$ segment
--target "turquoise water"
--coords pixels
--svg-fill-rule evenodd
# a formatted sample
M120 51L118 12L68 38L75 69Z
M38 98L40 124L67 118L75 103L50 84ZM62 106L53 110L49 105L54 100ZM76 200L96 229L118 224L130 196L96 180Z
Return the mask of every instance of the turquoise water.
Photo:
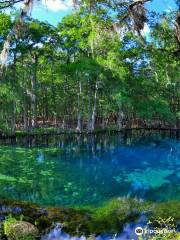
M92 204L97 205L114 197L135 197L139 199L143 199L157 201L180 200L180 141L175 137L170 137L169 133L143 132L129 132L122 134L104 134L84 136L56 136L37 138L23 138L3 140L0 141L0 197L12 199L32 201L32 202L45 205L60 206L87 205Z

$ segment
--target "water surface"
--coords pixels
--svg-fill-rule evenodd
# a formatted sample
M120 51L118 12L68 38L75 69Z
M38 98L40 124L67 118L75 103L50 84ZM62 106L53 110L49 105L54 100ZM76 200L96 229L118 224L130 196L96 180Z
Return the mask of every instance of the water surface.
M92 204L97 205L114 197L137 197L135 198L157 201L180 200L180 141L174 136L170 136L169 133L145 132L128 132L128 133L108 135L104 134L84 136L75 135L63 136L65 135L37 138L22 138L3 140L0 141L0 197L21 200L25 200L44 205L60 206L87 205Z

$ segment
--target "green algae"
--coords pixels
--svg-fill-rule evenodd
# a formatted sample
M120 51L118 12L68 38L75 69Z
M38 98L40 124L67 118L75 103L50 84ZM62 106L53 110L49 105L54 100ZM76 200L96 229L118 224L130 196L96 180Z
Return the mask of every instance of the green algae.
M78 234L88 236L92 234L98 235L104 233L114 233L118 232L122 230L124 225L138 220L142 213L146 215L148 221L154 221L154 227L156 224L156 220L160 218L165 219L172 218L176 225L180 220L180 201L176 201L157 203L142 201L136 199L128 198L115 198L110 201L106 202L100 206L88 206L68 208L61 207L57 208L43 208L33 204L20 202L8 201L7 200L1 201L1 205L5 206L7 207L0 210L1 215L9 216L9 214L12 214L12 217L19 221L23 214L23 220L31 223L35 225L38 229L41 235L49 230L56 223L61 223L63 227L63 231L73 236ZM21 211L15 212L12 210L17 208L17 207L21 209Z
M4 229L4 233L7 235L11 234L10 233L10 228L9 228L11 224L13 224L17 222L16 218L15 218L10 215L10 216L7 217L3 224Z
M111 201L107 202L101 207L96 208L94 212L92 214L92 219L96 224L99 228L99 233L106 233L108 228L112 230L110 231L114 233L123 229L124 224L132 221L136 221L143 209L143 207L141 203L134 199L116 198L118 199L112 199Z
M155 236L150 239L151 240L180 240L180 233L179 233L175 232L177 233L166 234L166 236L161 237ZM140 237L139 240L141 240Z
M135 217L144 210L147 210L144 207L145 204L135 199L122 198L118 198L116 199L112 199L112 200L105 203L104 204L102 207L98 207L93 214L93 217L99 219L104 219L111 218L111 216L113 216L117 217L120 221L125 222L126 222L128 218Z
M167 201L169 202L164 202L153 204L152 205L152 212L150 216L148 217L151 219L155 219L159 217L166 218L170 217L174 218L175 222L176 222L180 221L180 201Z

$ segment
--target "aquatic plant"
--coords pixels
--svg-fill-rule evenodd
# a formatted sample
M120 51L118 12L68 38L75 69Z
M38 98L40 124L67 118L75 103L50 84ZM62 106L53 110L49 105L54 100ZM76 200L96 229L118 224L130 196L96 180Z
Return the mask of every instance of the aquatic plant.
M154 236L149 240L180 240L180 233L176 232L177 233L172 233L164 235L163 237L161 236ZM139 240L141 240L140 238Z
M168 219L170 217L174 219L174 221L178 223L179 220L180 222L180 210L179 212L180 206L180 201L170 201L166 202L152 203L151 214L149 216L150 219L152 220L160 218L160 217L164 219Z
M50 208L43 208L33 204L3 200L1 203L0 212L2 216L7 216L4 222L5 233L8 233L8 227L12 224L14 224L18 221L26 221L34 225L38 228L41 235L44 235L52 230L56 223L60 223L62 231L70 236L88 236L93 235L97 236L108 233L113 234L122 232L125 226L127 226L132 223L136 223L139 224L139 220L144 214L146 223L152 222L151 226L153 229L157 229L170 226L170 220L173 220L174 227L179 224L180 216L179 210L180 208L180 202L176 201L157 203L142 201L132 198L114 198L99 206L82 206L71 208L66 208L62 207L56 208L48 207ZM166 220L166 225L160 224L162 219Z
M7 235L11 234L10 233L10 226L18 221L13 217L11 216L13 215L9 215L3 223L4 233Z

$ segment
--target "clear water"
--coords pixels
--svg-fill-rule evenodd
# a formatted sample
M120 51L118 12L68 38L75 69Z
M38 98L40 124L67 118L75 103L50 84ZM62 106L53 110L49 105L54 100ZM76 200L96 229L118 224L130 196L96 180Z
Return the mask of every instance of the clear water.
M21 200L25 200L44 205L60 206L87 205L93 204L97 205L114 197L120 197L127 196L156 201L176 200L180 200L180 141L175 137L171 137L168 133L146 132L129 132L122 134L115 134L107 135L103 134L86 136L56 136L37 138L23 138L4 140L0 140L0 197Z
M88 237L81 235L83 236L72 236L64 232L62 227L61 224L56 224L55 228L53 229L47 234L41 237L41 240L139 240L139 238L135 233L135 229L140 226L144 228L147 227L147 219L146 217L142 215L136 222L132 222L125 224L125 225L122 232L113 234L103 234L95 236L96 235L92 235ZM149 237L148 235L146 239L150 239L150 235Z

